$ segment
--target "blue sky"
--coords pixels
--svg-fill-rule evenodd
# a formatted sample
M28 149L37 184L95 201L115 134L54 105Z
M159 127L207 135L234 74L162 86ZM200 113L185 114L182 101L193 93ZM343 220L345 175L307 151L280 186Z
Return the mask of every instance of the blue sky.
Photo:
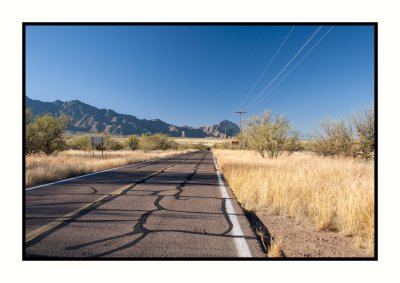
M273 83L278 83L298 61L302 60L276 87L266 95L259 92L265 88L294 56L319 26L283 26L28 26L26 30L26 94L31 98L46 101L77 99L99 108L110 108L120 113L148 119L159 118L171 124L197 126L213 124L226 118L238 123L238 117L234 113L270 61L270 66L249 95L250 100L258 95L264 99L250 107L242 106L245 111L250 109L249 116L262 113L266 109L286 114L294 127L306 133L311 133L318 128L319 121L324 118L346 118L364 106L373 104L374 94L374 31L372 26L335 26L303 60L301 59L332 26L323 26ZM277 55L271 60L291 30L292 31Z

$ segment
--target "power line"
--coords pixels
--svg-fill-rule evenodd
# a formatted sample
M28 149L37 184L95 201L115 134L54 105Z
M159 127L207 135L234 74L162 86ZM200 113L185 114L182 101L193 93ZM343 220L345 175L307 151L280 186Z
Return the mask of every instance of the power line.
M310 42L315 36L322 28L324 26L319 26L310 36L302 46L291 59L282 69L270 82L267 86L252 99L244 108L248 108L252 107L255 101L259 100L259 99L278 78L286 69L291 63L299 54Z
M283 76L274 86L274 87L267 91L253 106L248 109L249 112L259 103L267 97L285 78L302 62L313 50L322 40L335 26L333 26L317 41L303 57Z
M295 27L294 25L292 28L284 39L279 47L267 65L257 79L253 85L247 93L245 97L236 109L240 109L240 108L246 101L249 97L252 92L261 79L264 74L269 68L272 63L282 48L293 31Z
M246 108L254 107L253 106L253 104L257 101L258 101L261 96L267 91L268 91L268 88L272 86L272 85L278 78L286 69L291 63L298 55L310 42L321 29L324 26L319 26L311 35L306 41L303 45L292 58L282 69L270 82L267 86L252 99L246 106Z

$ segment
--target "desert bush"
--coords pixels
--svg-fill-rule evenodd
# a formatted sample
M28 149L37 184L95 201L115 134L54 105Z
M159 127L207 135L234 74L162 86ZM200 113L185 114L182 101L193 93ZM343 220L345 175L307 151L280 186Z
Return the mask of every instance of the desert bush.
M202 143L176 143L176 145L175 144L174 144L173 148L175 149L185 150L196 149L201 150L205 150L209 147L208 146ZM174 147L176 146L176 148Z
M35 136L34 130L32 125L33 121L33 117L31 109L27 108L25 110L25 149L27 154L29 154L38 153L39 151L37 138Z
M32 124L30 124L26 126L25 131L25 148L26 154L35 154L40 152L40 145L39 140L35 132L34 128Z
M352 124L355 129L357 137L357 141L355 149L356 151L356 155L362 158L367 160L371 158L375 150L375 128L374 109L371 107L367 107L363 112L358 114L354 114L352 118Z
M117 138L111 138L109 137L105 139L105 145L104 143L105 150L111 150L115 151L122 150L125 148L124 143L122 142Z
M305 146L305 150L313 153L320 156L332 156L332 154L327 143L324 139L320 138L318 139L314 139L307 142Z
M193 149L203 150L207 150L209 147L202 143L195 143L197 144L193 144Z
M278 115L272 118L272 114L270 111L266 111L262 116L255 116L250 119L244 132L246 142L246 146L250 149L255 150L264 158L266 154L271 158L279 157L285 150L285 146L291 150L293 150L297 139L296 135L291 135L291 129L287 117L283 115ZM293 139L288 140L290 136Z
M344 156L359 157L367 160L373 157L375 149L375 129L374 110L372 107L365 108L361 113L356 114L355 113L347 124L344 120L332 121L327 120L321 123L322 133L317 133L312 141L307 144L308 149L321 156Z
M25 126L26 126L32 123L33 121L33 115L31 109L27 108L25 110Z
M135 150L139 149L139 139L136 135L132 135L130 136L126 139L126 143L129 149L130 148L131 150Z
M66 142L63 136L63 131L68 127L69 118L63 115L59 117L54 117L49 114L45 114L36 118L34 121L26 125L25 146L26 152L27 154L44 153L47 155L53 154L66 149Z
M248 139L246 137L246 133L241 132L237 134L236 138L238 143L237 146L240 149L248 149L249 147Z
M324 120L321 125L323 132L321 133L317 133L313 142L312 143L312 151L319 155L324 156L354 156L354 145L352 129L350 124L346 124L344 120L336 121Z
M175 149L179 146L173 140L162 134L155 134L153 135L142 135L139 140L139 148L145 151L152 150L160 150Z
M214 144L212 147L216 149L231 149L233 150L237 149L241 149L241 144L240 146L239 142L236 144L231 143L233 142L222 142L224 143Z
M78 150L82 150L87 151L91 149L90 140L88 136L84 135L80 136L77 136L73 137L68 140L68 145L70 149Z
M194 149L195 145L194 143L176 143L176 149L183 150Z
M289 154L287 155L291 155L292 153L304 150L304 145L301 143L300 138L300 133L297 131L292 131L291 135L287 138L284 144L284 150Z

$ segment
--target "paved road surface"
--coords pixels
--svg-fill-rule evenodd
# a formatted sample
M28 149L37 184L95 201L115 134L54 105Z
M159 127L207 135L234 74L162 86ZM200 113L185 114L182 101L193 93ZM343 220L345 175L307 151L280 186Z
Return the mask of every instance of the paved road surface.
M25 202L25 258L52 257L74 258L79 257L115 257L119 258L160 257L263 257L261 246L242 211L228 187L224 188L222 179L218 176L211 151L200 151L176 156L171 158L128 166L118 169L26 191Z

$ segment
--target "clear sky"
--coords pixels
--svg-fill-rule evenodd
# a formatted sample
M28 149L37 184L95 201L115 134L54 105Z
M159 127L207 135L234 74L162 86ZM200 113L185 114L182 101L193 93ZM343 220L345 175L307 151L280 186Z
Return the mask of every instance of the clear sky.
M319 121L324 118L345 118L364 106L373 104L374 94L374 31L372 26L330 26L324 26L312 37L318 26L276 26L28 26L26 30L26 93L30 98L45 101L77 99L99 108L109 108L123 114L130 114L140 118L152 119L158 118L171 124L196 126L209 125L228 119L238 123L238 115L232 114L241 107L251 115L262 113L266 109L286 114L294 127L306 133L311 133L318 128ZM261 97L252 104L246 104L255 97ZM262 77L254 84L268 65ZM245 97L249 98L240 106Z

